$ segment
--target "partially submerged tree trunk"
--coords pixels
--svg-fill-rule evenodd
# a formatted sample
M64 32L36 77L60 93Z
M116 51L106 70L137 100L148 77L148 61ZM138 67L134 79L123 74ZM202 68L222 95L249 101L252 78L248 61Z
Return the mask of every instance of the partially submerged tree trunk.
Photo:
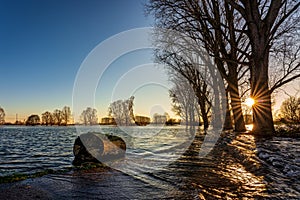
M73 148L73 152L75 157L73 163L75 165L80 165L86 163L100 163L112 161L124 157L126 149L126 144L123 139L117 136L106 135L99 133L86 133L79 136L75 141Z

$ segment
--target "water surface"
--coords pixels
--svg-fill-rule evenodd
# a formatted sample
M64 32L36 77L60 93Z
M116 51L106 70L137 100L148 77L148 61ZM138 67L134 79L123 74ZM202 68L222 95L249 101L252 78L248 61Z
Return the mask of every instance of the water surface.
M224 133L225 137L222 137L212 151L204 158L198 157L204 136L203 132L197 131L196 137L183 127L166 127L162 129L151 127L131 127L125 128L105 127L100 131L107 133L121 136L126 142L127 146L126 158L115 165L120 171L101 169L86 171L75 171L63 174L51 174L35 179L29 179L15 184L1 185L0 190L10 199L14 198L6 191L12 191L13 187L24 188L30 195L30 188L34 188L46 195L45 198L62 199L167 199L300 199L300 141L296 138L285 138L257 139L253 136L245 134ZM78 134L75 127L1 127L0 132L0 138L2 142L0 148L0 163L1 175L8 175L16 172L21 173L32 173L47 169L64 169L70 167L73 159L72 150L73 143ZM80 132L98 131L96 127L81 127Z

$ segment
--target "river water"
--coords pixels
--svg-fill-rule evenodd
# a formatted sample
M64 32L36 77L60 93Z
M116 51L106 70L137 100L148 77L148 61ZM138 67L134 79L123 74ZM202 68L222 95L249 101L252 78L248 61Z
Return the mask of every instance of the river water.
M1 193L5 193L7 199L13 199L20 196L9 195L10 191L26 191L27 196L23 193L24 199L32 198L57 199L254 199L300 199L300 140L296 138L284 138L258 139L250 135L245 134L223 133L211 152L203 158L198 155L205 136L202 131L191 132L180 126L176 127L140 127L119 128L113 127L102 127L101 132L117 135L121 136L127 143L126 159L110 165L115 169L96 169L81 171L72 171L62 174L51 174L35 179L29 179L15 184L3 184L0 188ZM97 127L82 127L78 130L74 127L17 127L9 126L0 128L0 176L10 175L14 173L33 173L50 169L55 170L70 169L73 158L72 149L74 141L79 133L99 131Z

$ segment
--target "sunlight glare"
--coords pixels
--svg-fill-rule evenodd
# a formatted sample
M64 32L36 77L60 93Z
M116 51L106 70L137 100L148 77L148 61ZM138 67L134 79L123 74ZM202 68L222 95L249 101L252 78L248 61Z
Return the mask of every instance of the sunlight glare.
M245 104L250 107L251 107L255 104L255 100L251 98L247 98L245 101Z

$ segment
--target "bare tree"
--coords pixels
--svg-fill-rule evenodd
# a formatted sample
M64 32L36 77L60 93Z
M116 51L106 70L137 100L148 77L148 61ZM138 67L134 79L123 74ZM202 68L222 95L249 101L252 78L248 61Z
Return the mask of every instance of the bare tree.
M54 121L53 123L53 118L52 114L48 111L47 111L43 113L42 114L42 124L47 125L45 126L52 125L53 125Z
M134 123L134 118L133 109L134 103L133 105L134 97L135 96L131 96L129 99L125 100L118 100L110 104L109 109L109 116L114 118L117 124L121 126L124 125L126 126L135 124Z
M285 121L289 121L295 123L300 123L300 97L298 98L292 96L290 97L282 103L280 110L281 114Z
M71 111L70 107L66 106L64 106L62 110L62 117L65 125L67 125L71 119Z
M90 107L87 107L87 109L83 111L80 117L81 121L86 125L94 125L98 124L97 110Z
M159 28L156 39L158 50L156 52L156 57L157 61L166 65L171 78L177 76L176 82L180 82L180 79L189 83L189 87L193 89L200 110L200 114L204 125L204 129L207 129L210 123L209 117L213 103L214 105L214 113L220 113L220 96L220 86L222 81L216 72L216 69L211 59L203 49L196 45L184 34L177 32L166 30L160 30Z
M55 124L59 126L60 126L63 120L63 114L61 110L55 109L52 115L54 123Z
M197 97L196 97L193 89L191 88L189 83L183 78L178 74L179 75L172 75L171 80L174 85L172 89L170 89L170 94L172 105L172 109L175 113L176 115L180 116L187 126L190 125L195 125L196 120L200 126L200 109L198 104Z
M272 134L274 131L274 127L271 109L271 93L278 88L291 81L300 77L299 68L300 68L298 52L299 44L290 59L286 59L285 53L277 54L285 62L280 69L282 75L276 79L270 88L269 83L269 68L270 52L275 49L288 49L288 44L283 48L279 47L286 44L283 42L288 38L294 38L290 41L299 41L299 8L300 2L293 0L216 0L209 1L207 0L198 1L176 0L151 0L148 6L149 11L155 15L158 27L171 29L186 33L198 44L206 48L210 54L215 57L216 64L221 74L228 85L235 124L239 126L243 130L243 124L241 104L238 85L248 81L242 77L250 71L250 91L252 98L256 99L256 103L253 107L253 121L254 123L253 132L261 134Z
M237 27L243 30L246 28L245 23L240 17L234 9L223 1L210 1L206 0L202 1L191 1L181 0L177 1L173 0L151 0L149 5L147 7L149 12L154 14L154 15L157 20L157 27L175 30L185 34L193 40L196 46L205 48L207 52L215 58L215 62L221 75L226 81L231 100L231 104L235 125L235 130L240 131L245 131L245 125L242 114L240 95L238 87L244 74L247 73L247 53L249 49L248 41L243 32L234 32Z
M270 88L268 84L269 82L269 66L270 52L274 44L281 38L289 33L299 30L299 16L298 9L300 5L300 1L290 0L242 0L238 1L232 0L224 0L227 2L241 14L247 25L247 31L245 31L249 39L251 47L251 51L249 59L250 60L251 86L251 96L256 100L256 104L253 107L253 133L268 135L274 133L274 126L271 108L271 92L277 87L281 86L300 76L300 74L296 73L293 69L299 69L299 63L295 64L294 67L290 68L284 76L275 87L274 89Z
M0 109L0 125L3 125L5 122L5 112L3 108L1 106Z

